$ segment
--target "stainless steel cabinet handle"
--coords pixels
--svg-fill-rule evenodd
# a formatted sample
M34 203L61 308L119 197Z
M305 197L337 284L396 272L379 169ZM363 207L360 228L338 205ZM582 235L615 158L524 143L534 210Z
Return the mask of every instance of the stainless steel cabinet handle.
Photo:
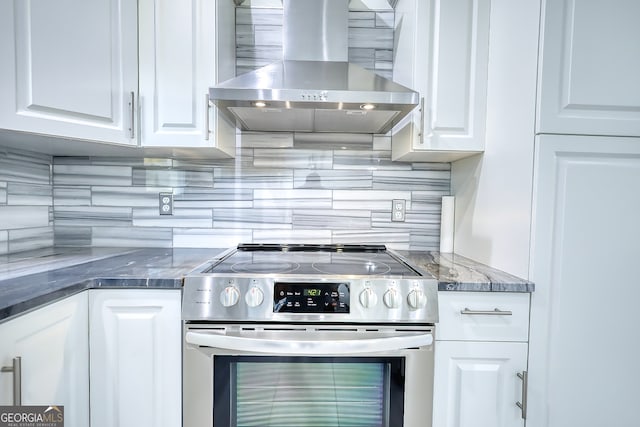
M13 373L13 406L21 406L21 368L21 357L14 357L12 366L4 366L0 368L0 372Z
M516 406L517 406L521 409L521 413L522 419L526 420L527 412L527 399L528 377L528 371L522 371L522 373L518 372L517 375L522 381L522 397L521 402L516 402Z
M205 107L204 111L205 115L204 120L204 139L208 141L209 139L209 128L210 122L209 124L210 118L209 120L210 104L210 99L209 94L205 94Z
M425 127L425 112L424 97L421 97L420 102L420 128L419 135L420 139L419 142L420 144L424 144Z
M497 308L493 310L472 310L468 308L465 308L459 312L463 315L498 315L509 316L513 314L512 311L506 310L501 310Z
M134 132L135 126L135 92L131 91L130 94L129 104L130 112L130 120L129 135L130 139L134 139L135 137L135 130Z

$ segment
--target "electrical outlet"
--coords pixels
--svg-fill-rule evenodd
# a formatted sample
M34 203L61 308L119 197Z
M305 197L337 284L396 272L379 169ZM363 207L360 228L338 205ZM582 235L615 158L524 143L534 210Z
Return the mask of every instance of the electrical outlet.
M395 222L405 222L406 200L398 199L393 199L392 202L392 213L391 220Z
M164 193L160 192L159 195L159 215L173 215L173 193Z

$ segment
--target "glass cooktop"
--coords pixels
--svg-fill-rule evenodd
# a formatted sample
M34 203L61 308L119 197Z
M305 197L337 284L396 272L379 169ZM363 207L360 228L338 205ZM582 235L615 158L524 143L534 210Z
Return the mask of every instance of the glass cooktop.
M243 274L249 276L253 274L284 274L307 275L338 275L393 276L397 277L418 276L421 275L386 249L385 245L290 245L268 244L240 244L237 249L202 273Z

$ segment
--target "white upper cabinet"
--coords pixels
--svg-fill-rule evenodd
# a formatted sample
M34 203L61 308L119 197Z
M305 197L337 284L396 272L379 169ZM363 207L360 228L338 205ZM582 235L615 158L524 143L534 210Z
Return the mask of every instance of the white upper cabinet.
M0 93L0 128L70 138L133 145L137 144L135 109L138 88L137 47L137 2L124 0L50 0L44 1L22 0L0 1Z
M486 115L486 100L488 80L489 40L491 5L490 0L399 0L396 7L396 49L394 63L394 80L421 93L422 105L393 129L392 156L394 160L423 161L451 161L483 151L484 146Z
M234 12L234 3L230 1L193 0L189 1L161 0L139 0L140 101L141 142L144 147L205 147L216 148L222 157L232 157L235 153L235 127L221 117L214 106L210 106L208 99L208 88L235 75Z
M637 21L640 16L640 3L636 0L586 1L568 0L552 0L545 3L537 132L543 133L624 136L640 136L640 26Z

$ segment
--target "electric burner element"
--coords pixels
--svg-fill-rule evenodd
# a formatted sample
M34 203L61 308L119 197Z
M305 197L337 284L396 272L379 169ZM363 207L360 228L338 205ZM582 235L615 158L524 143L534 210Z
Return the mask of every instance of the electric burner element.
M350 275L383 275L391 271L391 267L384 263L373 261L365 261L363 262L346 262L324 263L313 263L312 267L319 272L325 274Z
M260 262L245 261L236 263L231 266L231 270L236 273L272 274L277 273L286 274L294 272L300 267L300 264L293 262Z

